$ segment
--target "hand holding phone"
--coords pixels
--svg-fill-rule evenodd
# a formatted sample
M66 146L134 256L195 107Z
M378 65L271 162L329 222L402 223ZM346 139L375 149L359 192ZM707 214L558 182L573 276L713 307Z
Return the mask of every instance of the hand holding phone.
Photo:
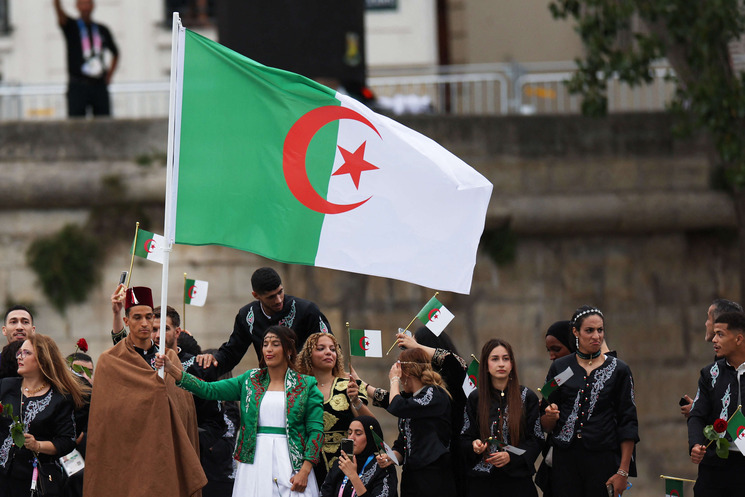
M350 439L346 438L341 440L341 449L347 456L350 460L353 458L354 442Z

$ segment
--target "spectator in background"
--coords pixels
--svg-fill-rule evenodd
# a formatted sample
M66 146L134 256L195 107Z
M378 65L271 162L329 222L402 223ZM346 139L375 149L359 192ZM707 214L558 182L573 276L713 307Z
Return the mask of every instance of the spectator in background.
M118 49L108 28L101 24L93 22L91 16L95 6L93 0L77 0L77 8L80 14L79 20L69 17L62 8L60 0L54 0L54 5L59 25L63 32L66 42L68 75L69 79L67 97L69 117L84 117L89 109L94 116L107 116L111 115L108 87L118 63ZM111 55L110 65L107 67L103 51L108 51Z

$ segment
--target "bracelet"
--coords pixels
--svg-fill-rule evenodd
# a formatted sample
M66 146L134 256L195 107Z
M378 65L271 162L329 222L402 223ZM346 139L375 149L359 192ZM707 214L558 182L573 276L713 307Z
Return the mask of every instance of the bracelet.
M358 401L356 405L354 404L352 404L352 407L357 410L359 411L363 406L363 402L358 397Z
M392 382L396 381L400 383L400 377L398 376L394 376L390 378L391 383Z
M617 472L617 474L625 478L627 478L629 477L629 473L628 472L624 470L619 468Z

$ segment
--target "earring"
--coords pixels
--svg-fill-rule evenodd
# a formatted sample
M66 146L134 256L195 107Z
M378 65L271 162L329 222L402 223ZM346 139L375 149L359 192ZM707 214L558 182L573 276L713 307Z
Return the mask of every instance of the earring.
M579 345L578 338L579 337L575 336L576 349L579 350Z

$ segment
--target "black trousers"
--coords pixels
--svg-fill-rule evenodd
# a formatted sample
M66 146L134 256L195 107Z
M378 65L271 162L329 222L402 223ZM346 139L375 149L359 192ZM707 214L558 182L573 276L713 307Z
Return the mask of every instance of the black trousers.
M695 497L745 497L745 457L738 451L730 451L728 458L721 460L722 465L699 464L698 476L694 488L694 493Z
M108 89L106 84L102 82L98 83L71 80L68 87L67 100L69 117L85 117L89 108L94 116L110 116L110 102Z
M610 450L600 451L592 451L585 448L579 441L575 441L569 448L561 448L554 445L553 466L551 473L551 485L553 497L608 497L606 485L607 480L615 474L618 469L618 462L615 451Z
M446 454L432 464L419 469L413 469L407 468L405 464L402 472L401 487L401 497L453 497L456 493L453 471L450 454Z
M488 497L492 496L497 497L538 497L538 495L535 484L530 476L518 477L511 477L500 471L493 472L488 477L482 478L474 477L469 479L468 489L469 493L469 497Z

